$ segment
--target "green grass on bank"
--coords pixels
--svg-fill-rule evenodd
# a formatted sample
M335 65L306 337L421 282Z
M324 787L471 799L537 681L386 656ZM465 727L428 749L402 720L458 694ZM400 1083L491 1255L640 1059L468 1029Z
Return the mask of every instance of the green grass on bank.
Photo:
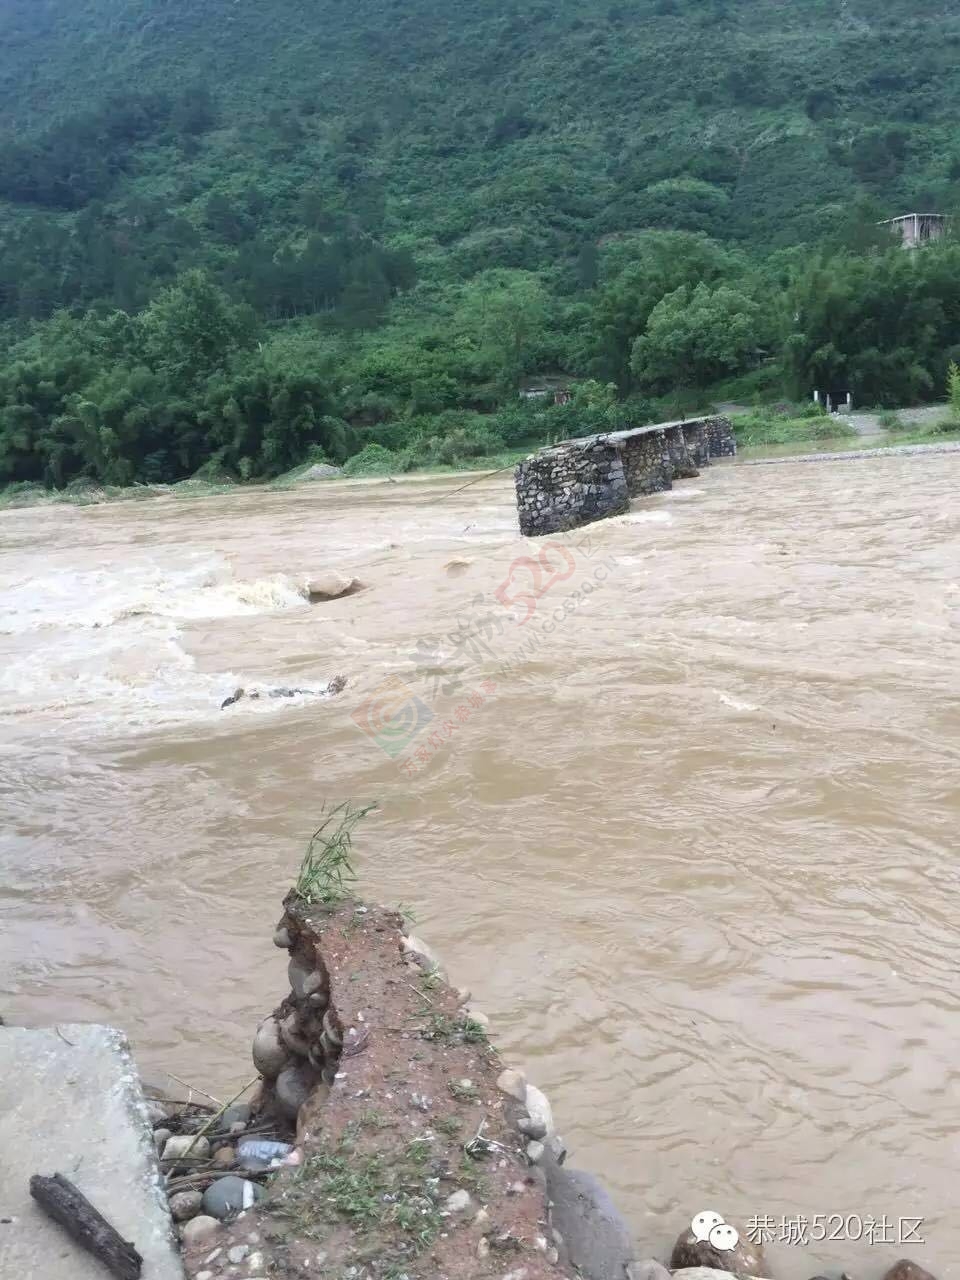
M960 440L960 422L947 420L931 427L921 427L914 430L890 431L885 435L865 438L861 445L866 448L878 448L902 445L937 443L946 443Z
M738 445L747 448L754 447L826 441L857 438L857 432L847 423L814 410L797 414L791 408L784 412L775 407L764 408L731 416Z
M904 422L896 411L884 411L880 416L881 424L885 429L881 434L861 436L848 422L805 407L801 413L785 412L786 406L765 406L748 412L733 414L732 420L738 445L745 449L778 446L803 446L827 444L834 446L868 449L927 443L937 443L960 439L960 420L950 416L946 407L944 419L934 424L912 427Z

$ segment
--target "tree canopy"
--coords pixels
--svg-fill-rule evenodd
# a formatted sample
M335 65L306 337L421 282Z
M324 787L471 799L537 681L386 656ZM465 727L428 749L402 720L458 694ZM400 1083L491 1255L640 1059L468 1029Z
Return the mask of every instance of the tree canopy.
M808 396L813 386L848 385L862 404L945 395L949 367L960 352L960 275L955 238L906 255L878 223L913 208L950 214L960 206L960 154L953 122L960 91L960 16L929 0L793 0L639 0L629 6L582 0L522 6L510 0L459 10L445 0L362 0L297 6L295 40L286 1L6 0L0 83L0 482L177 480L205 467L246 479L274 475L315 453L342 460L374 445L408 461L463 458L666 411L658 398L682 391L706 398L717 381L746 375L775 396ZM613 403L579 393L565 406L521 404L518 389L531 376L616 389Z

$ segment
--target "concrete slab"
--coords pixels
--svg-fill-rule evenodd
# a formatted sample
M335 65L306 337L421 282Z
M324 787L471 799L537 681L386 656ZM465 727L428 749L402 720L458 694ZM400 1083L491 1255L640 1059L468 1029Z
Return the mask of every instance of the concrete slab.
M48 1219L29 1196L30 1175L61 1173L70 1179L127 1240L132 1241L144 1259L142 1280L183 1280L184 1274L162 1185L138 1075L126 1038L116 1029L93 1025L62 1025L56 1028L29 1029L0 1026L0 1275L11 1280L105 1280L108 1274L100 1262L77 1246L60 1226Z

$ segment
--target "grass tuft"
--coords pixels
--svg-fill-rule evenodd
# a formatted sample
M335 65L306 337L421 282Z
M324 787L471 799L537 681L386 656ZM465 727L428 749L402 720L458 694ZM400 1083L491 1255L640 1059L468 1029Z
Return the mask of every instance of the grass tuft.
M349 897L357 876L351 861L353 831L361 820L376 807L376 802L354 810L347 801L330 811L310 840L300 868L295 888L296 894L307 904L334 905Z

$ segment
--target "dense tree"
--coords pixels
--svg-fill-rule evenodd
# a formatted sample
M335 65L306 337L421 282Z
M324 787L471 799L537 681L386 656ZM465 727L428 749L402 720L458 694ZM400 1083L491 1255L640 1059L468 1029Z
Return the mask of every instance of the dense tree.
M515 388L520 377L527 371L547 318L547 296L538 277L519 271L492 270L479 275L466 289L458 314L458 321L462 331L471 337L493 376L504 389Z
M644 331L655 307L665 296L684 286L736 278L744 269L736 256L704 237L673 232L639 237L614 258L620 270L604 286L597 301L590 342L593 367L602 379L615 381L624 392L632 387L631 357L635 341Z
M159 295L144 312L140 321L144 353L149 364L172 381L189 386L223 367L235 352L253 343L254 319L246 310L231 303L227 296L202 271L194 270Z
M745 370L755 363L763 338L761 309L758 304L743 293L724 285L712 290L702 283L691 289L685 285L662 298L651 312L644 332L634 343L631 358L631 368L641 386L656 390L687 386L702 388L719 379Z
M850 387L858 401L897 405L928 397L945 389L948 365L960 342L960 245L948 241L915 254L896 248L860 256L848 254L814 262L791 291L791 307L796 320L784 346L797 393L816 387Z
M842 22L822 0L641 0L633 5L597 0L476 6L452 16L448 0L303 6L296 41L275 2L167 0L146 23L133 0L89 5L8 0L0 68L0 280L0 479L63 484L78 476L110 483L179 479L203 467L249 479L276 474L317 449L338 459L374 442L412 465L638 420L666 410L652 398L682 386L707 399L712 379L741 373L779 395L828 383L850 385L861 402L940 395L960 345L960 260L951 241L908 255L893 249L882 220L911 208L960 209L960 169L952 127L960 91L960 15L931 0L886 0L882 18L862 0L849 0ZM522 405L516 388L523 376L562 372L580 387L570 405ZM215 89L208 87L210 49L219 54Z

